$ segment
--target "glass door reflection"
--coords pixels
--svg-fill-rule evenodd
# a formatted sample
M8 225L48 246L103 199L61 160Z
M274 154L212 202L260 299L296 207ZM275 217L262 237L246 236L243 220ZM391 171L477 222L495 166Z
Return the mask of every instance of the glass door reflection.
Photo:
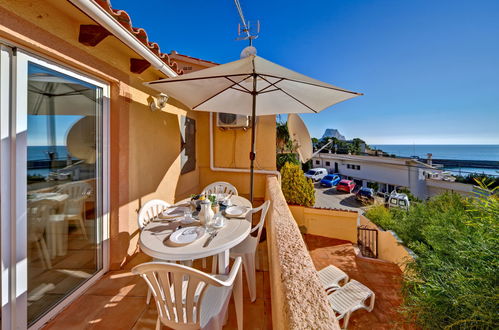
M30 325L102 268L101 244L102 228L100 220L101 196L101 125L102 89L98 87L30 62L28 68L27 200L28 244L28 321Z

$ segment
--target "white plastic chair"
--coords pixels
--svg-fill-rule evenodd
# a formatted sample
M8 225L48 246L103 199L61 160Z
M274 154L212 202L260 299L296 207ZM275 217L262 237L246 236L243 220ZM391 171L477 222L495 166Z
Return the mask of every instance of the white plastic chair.
M341 287L340 283L345 284L348 282L349 278L347 274L337 267L333 266L334 265L330 265L317 272L320 280L327 293Z
M210 184L203 189L202 194L208 194L206 195L215 194L223 194L228 195L231 193L236 196L238 195L238 192L236 188L231 184L226 182L220 181L218 181Z
M149 201L145 203L139 211L137 219L139 229L143 229L143 227L147 225L150 221L156 217L162 212L171 206L170 204L164 201L158 199L154 199Z
M153 199L145 203L139 211L137 219L139 229L141 230L152 220L156 217L162 212L171 206L170 204L162 200L157 199ZM146 301L147 304L149 304L151 297L151 290L148 290ZM162 260L154 258L153 261L160 261Z
M133 273L141 276L147 283L155 298L158 314L156 329L160 329L161 323L173 329L204 329L208 328L221 329L226 316L231 293L234 294L235 305L238 325L238 329L242 329L243 313L241 270L241 261L240 257L234 263L229 275L210 275L190 267L171 263L155 262L145 263L132 268Z
M246 239L233 248L230 249L230 258L236 258L241 257L243 261L243 265L246 275L250 297L253 303L256 299L256 272L255 265L256 253L258 245L270 203L270 201L267 201L260 206L249 211L246 216L246 220L252 222L252 216L253 214L261 211L260 219L257 225L251 229L250 233ZM255 232L256 230L258 235L254 236L250 235Z
M351 313L359 309L364 309L370 312L373 310L375 301L375 296L374 292L364 285L355 280L352 280L332 293L327 296L331 307L333 310L338 321L344 318L343 323L343 329L347 328ZM369 305L365 304L368 299L370 299Z
M76 222L80 229L85 239L88 239L86 231L85 222L86 216L84 206L85 200L90 197L92 191L92 187L88 183L84 182L75 182L60 186L57 192L61 194L68 194L68 199L64 202L63 215L64 221L72 221ZM60 218L60 217L53 217L54 221L57 218L57 222Z
M55 206L55 202L48 200L40 200L32 202L28 201L27 210L28 234L28 243L35 243L44 268L48 269L52 269L51 260L45 239L44 238L44 233L50 216Z

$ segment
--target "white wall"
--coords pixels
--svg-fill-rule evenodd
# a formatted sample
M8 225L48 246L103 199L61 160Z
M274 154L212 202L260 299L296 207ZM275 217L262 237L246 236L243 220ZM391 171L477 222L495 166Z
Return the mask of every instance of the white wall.
M324 154L320 154L312 159L313 163L313 167L323 167L334 173L335 163L338 162L338 173L342 175L367 181L396 186L407 187L417 197L421 199L427 199L428 193L425 180L419 176L419 168L415 165L397 164L383 163L361 157L347 156L353 159L343 159L346 155ZM348 164L360 166L360 170L349 168L347 166ZM330 163L328 167L326 161Z

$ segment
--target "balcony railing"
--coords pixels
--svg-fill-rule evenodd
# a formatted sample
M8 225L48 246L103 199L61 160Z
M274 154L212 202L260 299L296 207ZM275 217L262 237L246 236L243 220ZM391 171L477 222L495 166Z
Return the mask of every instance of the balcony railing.
M269 177L267 178L266 199L271 201L271 206L267 218L267 240L270 276L270 283L272 303L272 321L274 329L339 329L338 323L326 299L326 295L320 283L313 263L296 222L293 217L284 197L276 177Z

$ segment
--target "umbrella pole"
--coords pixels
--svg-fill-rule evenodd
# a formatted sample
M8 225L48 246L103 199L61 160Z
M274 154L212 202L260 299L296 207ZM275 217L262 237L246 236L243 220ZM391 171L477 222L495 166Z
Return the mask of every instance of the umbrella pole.
M251 127L252 131L251 136L251 141L250 164L250 202L253 203L254 187L254 162L256 154L255 153L255 139L256 111L256 94L257 96L256 87L256 77L255 73L253 79L252 106Z

